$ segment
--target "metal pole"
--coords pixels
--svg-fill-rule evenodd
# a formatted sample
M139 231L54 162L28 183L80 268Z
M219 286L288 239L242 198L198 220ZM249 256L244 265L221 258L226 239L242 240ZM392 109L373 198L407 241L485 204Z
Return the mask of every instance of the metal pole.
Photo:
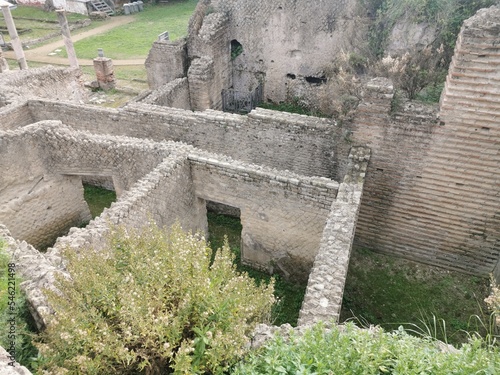
M61 9L56 10L58 18L59 24L61 28L63 38L67 53L71 68L72 67L78 68L79 66L76 54L73 43L71 38L70 31L65 13L65 10Z
M6 24L11 40L12 46L14 50L20 69L28 69L28 67L20 39L19 39L15 25L10 10L9 5L5 5L2 2L2 10Z

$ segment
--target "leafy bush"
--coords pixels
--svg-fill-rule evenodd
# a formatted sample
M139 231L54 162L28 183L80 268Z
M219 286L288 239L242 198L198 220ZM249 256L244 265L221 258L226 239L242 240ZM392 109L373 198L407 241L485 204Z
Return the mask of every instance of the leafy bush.
M349 323L344 326L335 326L328 331L320 324L306 331L302 337L294 333L286 340L280 337L275 338L257 352L252 354L236 368L233 374L240 375L253 374L313 374L317 375L328 374L403 374L407 375L428 374L438 375L461 374L496 374L500 372L500 351L498 347L484 347L484 342L480 339L473 339L459 350L430 339L423 339L409 335L402 328L391 333L385 332L380 328L360 329Z
M211 252L202 236L185 234L177 224L168 234L151 224L141 230L116 229L108 239L108 246L99 252L90 249L78 255L66 250L67 268L73 280L58 279L59 293L48 293L50 302L56 313L38 346L45 360L44 366L51 374L64 373L64 369L81 374L156 374L168 372L197 374L208 373L220 374L244 354L248 335L258 323L268 320L273 300L273 284L257 286L244 274L236 273L227 243L216 254L211 264Z
M485 301L492 313L495 317L496 319L495 323L499 330L500 328L500 287L496 282L494 278L492 276L491 281L491 292L489 296L485 299Z
M26 299L20 288L21 279L16 272L16 268L4 250L4 244L1 237L0 239L0 326L6 328L0 331L0 345L8 351L15 357L16 361L31 369L35 366L35 358L38 352L32 343L32 337L34 329L34 324L28 309ZM13 318L15 324L10 324ZM15 275L13 278L8 275Z

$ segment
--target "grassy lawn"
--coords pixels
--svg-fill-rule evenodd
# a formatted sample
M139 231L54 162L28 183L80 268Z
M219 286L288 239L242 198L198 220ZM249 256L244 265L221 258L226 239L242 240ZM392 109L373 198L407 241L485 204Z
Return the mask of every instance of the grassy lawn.
M417 328L409 323L416 324L426 332L429 327L433 336L457 345L467 340L467 334L463 331L477 331L484 334L481 324L477 318L470 318L476 315L480 316L483 322L488 322L486 307L483 301L488 293L488 280L394 258L364 250L356 250L352 255L346 284L341 316L341 321L356 317L364 324L378 324L388 330L397 329L400 324L411 329ZM445 328L441 321L445 320Z
M212 212L208 212L209 239L210 245L213 250L222 247L225 234L228 238L229 244L236 256L235 262L239 271L248 273L256 282L269 282L271 277L267 274L256 270L247 266L241 265L240 259L241 224L239 219L234 218L223 215L219 215ZM272 314L272 324L279 325L286 323L296 326L305 291L306 285L299 285L288 282L277 275L275 277L275 295L280 302L274 307Z
M21 41L32 40L51 34L60 30L59 24L57 20L57 16L55 12L45 12L42 8L23 6L18 6L18 8L11 11ZM2 14L0 18L0 29L6 42L10 40L6 27L5 21ZM88 17L79 14L67 13L67 19L70 24ZM93 26L89 26L87 29Z
M78 57L90 59L96 57L97 48L102 48L106 56L115 59L124 59L145 58L150 50L152 44L160 33L168 30L171 40L175 40L186 35L188 22L197 4L197 0L189 0L180 2L173 2L166 5L150 5L145 7L144 11L127 17L134 17L135 21L133 23L117 27L107 33L90 37L75 43L75 47ZM66 57L66 51L64 50L59 54Z

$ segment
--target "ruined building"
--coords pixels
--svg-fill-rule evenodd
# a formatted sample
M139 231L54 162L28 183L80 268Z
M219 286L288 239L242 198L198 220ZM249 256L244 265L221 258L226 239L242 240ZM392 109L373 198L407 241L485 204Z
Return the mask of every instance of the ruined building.
M191 21L189 38L176 42L156 41L146 62L153 92L119 109L106 109L78 103L81 93L73 70L35 70L24 73L24 79L0 74L0 165L3 172L0 181L0 223L6 224L2 231L27 281L25 285L38 324L43 327L45 315L50 312L39 287L50 285L54 272L61 269L61 248L67 245L78 251L87 244L99 247L110 223L141 225L150 214L160 225L171 225L177 218L186 229L206 229L206 202L214 202L240 208L242 225L242 260L248 264L295 279L308 279L308 288L299 324L338 316L352 244L426 263L481 276L493 272L500 279L500 151L499 96L498 33L500 25L500 8L482 10L463 25L439 108L411 105L396 113L390 111L394 88L386 79L374 79L365 87L363 99L352 122L340 125L333 120L255 109L246 116L221 112L222 89L263 86L263 97L279 101L287 96L287 90L310 90L321 80L322 57L310 52L321 39L327 40L324 52L340 48L334 40L344 40L349 30L349 2L314 2L311 13L301 8L305 1L262 1L242 16L238 11L239 0L202 2ZM120 199L84 229L73 228L43 255L34 248L50 244L61 232L89 216L83 197L81 181L91 179L114 187ZM23 89L23 79L39 83L58 80L47 93ZM297 29L304 22L306 36L283 33L282 28ZM267 49L274 38L284 49ZM266 35L251 33L253 21Z

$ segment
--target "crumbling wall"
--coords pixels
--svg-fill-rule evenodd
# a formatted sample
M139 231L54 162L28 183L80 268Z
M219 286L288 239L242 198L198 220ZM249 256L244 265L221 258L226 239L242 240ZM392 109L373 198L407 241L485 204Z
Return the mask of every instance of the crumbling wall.
M0 74L0 107L4 106L11 103L34 98L44 98L58 100L74 101L79 102L85 98L86 92L83 87L83 83L81 79L81 70L72 68L56 68L48 67L22 70L14 74Z
M16 103L2 107L0 111L0 130L9 130L28 125L34 122L31 112L28 108L26 102L22 104Z
M148 54L145 64L147 75L149 88L153 90L159 89L164 85L175 80L176 79L185 77L187 73L187 56L186 39L180 39L176 41L162 40L158 40L154 42L151 49Z
M79 177L56 174L49 172L45 163L45 146L37 141L38 135L35 128L31 126L21 130L6 132L0 132L0 167L2 174L0 181L0 222L6 224L15 237L26 241L39 248L44 248L52 244L58 236L64 233L71 227L91 219L89 209L83 198L83 188Z
M325 178L305 178L298 175L259 166L236 162L230 159L224 160L216 159L217 155L190 154L191 168L196 194L201 198L239 208L242 227L242 262L246 264L272 272L282 273L285 277L303 281L307 280L312 263L316 254L326 218L337 193L338 183Z
M353 35L356 35L357 27L355 12L357 2L353 0L320 1L292 0L263 0L256 2L249 2L245 0L211 0L210 5L215 12L227 14L229 21L228 41L235 40L241 44L243 52L232 60L234 73L233 85L236 90L247 91L255 88L261 79L265 79L264 92L265 98L277 102L287 99L287 77L294 76L298 79L323 77L325 68L332 63L342 49L349 49Z
M352 131L352 139L357 143L366 144L373 150L356 235L356 245L463 272L482 275L492 272L500 256L500 229L498 182L500 177L498 148L499 124L492 118L500 109L496 87L492 80L499 71L496 65L488 66L487 61L499 52L493 35L500 19L500 12L481 12L471 21L466 22L456 47L456 52L443 95L440 120L436 119L437 109L410 103L405 110L391 115L390 110L393 88L387 81L375 80L367 88L364 101L359 107ZM496 15L495 22L483 18Z
M320 321L329 322L338 320L342 303L342 299L354 237L368 163L370 156L370 150L365 147L352 147L349 157L349 170L340 185L337 196L331 207L326 224L324 228L319 249L314 261L314 265L309 276L306 292L300 313L298 325L306 325L315 323Z
M29 107L36 120L57 119L75 129L101 134L125 135L140 138L181 141L211 152L224 154L238 160L259 164L290 171L308 176L321 176L337 179L337 165L340 160L336 152L337 146L343 140L338 134L342 131L332 120L267 110L259 108L244 116L214 111L194 112L171 108L140 104L133 104L121 109L113 109L45 101L30 101Z
M178 78L153 91L143 100L141 102L145 104L151 104L161 106L190 110L191 106L189 90L189 86L187 78Z
M218 110L222 110L222 98L221 94L223 89L227 89L231 87L230 55L230 47L228 33L228 20L225 14L219 13L212 13L205 16L202 24L198 31L190 35L188 47L188 57L192 61L188 71L188 75L190 91L191 107L194 110L214 109Z

